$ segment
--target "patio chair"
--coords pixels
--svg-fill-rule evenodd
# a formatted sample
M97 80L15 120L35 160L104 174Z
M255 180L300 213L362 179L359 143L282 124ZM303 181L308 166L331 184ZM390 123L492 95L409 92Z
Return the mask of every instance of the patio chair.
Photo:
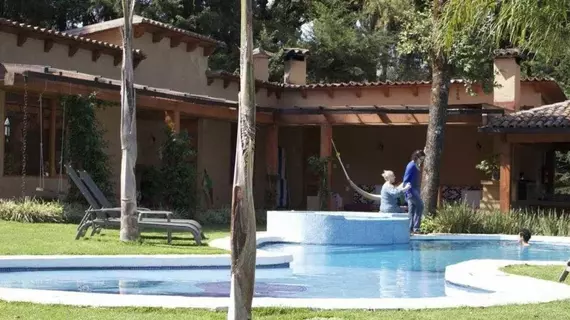
M185 223L193 225L199 230L201 231L201 235L202 239L207 239L202 231L202 227L199 222L191 219L173 219L170 217L174 214L170 211L159 211L141 207L137 207L137 210L140 211L139 216L139 222L143 220L150 222L162 222L161 219L152 218L150 219L145 218L150 215L162 215L166 216L167 222L180 223ZM101 190L94 181L91 177L88 172L84 170L80 170L79 175L88 189L95 198L96 201L100 204L102 208L111 208L113 207L109 200L105 196Z
M89 204L89 208L86 211L86 213L77 229L76 240L84 236L89 227L93 227L93 235L98 229L107 228L115 228L120 227L120 208L104 208L97 202L84 183L70 166L66 165L67 174L78 188ZM166 221L139 221L139 228L143 229L161 229L167 231L168 243L171 243L172 238L171 235L172 231L190 232L192 235L196 244L201 245L201 230L190 224L186 223L181 223ZM153 211L155 213L165 214L165 212ZM139 217L142 211L136 210ZM147 210L145 213L148 214Z
M564 270L560 276L559 278L559 282L563 282L565 281L567 277L570 272L570 261L569 259L566 263L565 269Z

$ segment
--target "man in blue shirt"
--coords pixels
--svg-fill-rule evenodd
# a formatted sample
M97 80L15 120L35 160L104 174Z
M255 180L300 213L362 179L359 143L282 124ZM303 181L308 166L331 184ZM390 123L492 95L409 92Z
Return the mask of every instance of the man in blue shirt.
M410 221L410 232L415 234L419 233L424 206L421 196L420 185L421 187L421 175L420 168L425 158L425 154L423 150L415 150L411 156L411 160L406 167L403 182L405 186L408 182L412 187L406 192L406 198L408 205L408 210Z

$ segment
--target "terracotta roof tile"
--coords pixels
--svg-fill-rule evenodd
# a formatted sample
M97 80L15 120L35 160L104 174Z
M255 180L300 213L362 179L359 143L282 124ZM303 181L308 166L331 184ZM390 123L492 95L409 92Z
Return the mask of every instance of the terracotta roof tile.
M175 27L169 24L164 23L150 19L139 16L135 16L134 19L139 23L145 23L166 29L198 39L207 42L221 46L225 46L225 43L213 39L207 36L197 33L193 32L183 29Z
M427 85L431 85L431 81L423 80L417 80L415 81L394 81L360 82L352 81L348 82L330 83L315 83L302 85L288 84L284 83L263 81L264 84L275 87L295 89L307 89L330 88L345 88L368 87L395 86ZM239 74L225 71L207 71L207 76L211 78L221 78L230 80L239 81ZM552 78L544 77L531 77L529 78L523 78L521 82L547 82L556 81ZM460 79L452 79L451 84L467 84L467 81Z
M491 118L489 122L486 126L480 127L481 131L493 131L497 132L524 129L536 130L537 129L566 129L570 130L570 100L567 101L535 108L510 114L495 118Z
M499 49L494 51L495 57L505 57L503 58L511 57L516 58L521 56L521 51L518 49L514 48L511 48L507 49Z
M152 26L195 39L200 41L200 42L218 46L226 46L223 42L215 40L207 36L172 26L172 25L146 18L141 16L135 15L133 18L133 25L144 24ZM124 23L123 18L121 18L89 25L68 31L70 33L80 35L86 35L107 30L121 27Z
M34 34L39 38L43 38L47 37L59 40L70 40L78 43L101 48L114 50L122 53L122 48L123 47L106 42L95 40L80 36L54 30L26 24L4 18L0 18L0 30L18 29L24 32L28 32L31 38ZM133 50L138 56L143 56L141 50Z

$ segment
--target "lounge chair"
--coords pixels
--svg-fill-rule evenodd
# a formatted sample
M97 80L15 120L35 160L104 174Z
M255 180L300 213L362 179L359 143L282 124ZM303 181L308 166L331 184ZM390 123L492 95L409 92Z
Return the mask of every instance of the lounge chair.
M84 236L89 227L93 228L92 235L103 228L120 227L120 208L103 208L95 199L84 183L70 166L66 165L66 170L68 175L76 185L82 194L88 202L90 206L86 211L86 213L77 229L76 240ZM186 223L179 223L167 221L152 221L140 220L142 211L145 215L154 214L158 214L167 215L168 211L143 211L136 209L139 216L139 228L143 229L163 229L167 231L168 243L172 241L171 232L173 231L190 232L198 245L201 245L201 230L194 225Z
M201 231L201 235L202 239L206 239L206 238L202 231L202 227L199 222L191 219L172 219L173 212L167 211L161 211L151 210L147 208L137 207L137 210L140 211L139 216L139 221L142 221L143 219L148 222L165 222L161 219L151 218L146 218L147 216L152 215L162 215L166 216L167 222L170 222L183 224L185 223L193 225L199 230ZM105 196L101 190L93 180L89 174L89 173L84 170L80 170L79 175L81 179L85 185L94 197L96 201L100 204L102 208L111 208L113 207L109 200Z
M565 269L564 270L560 276L559 278L559 282L563 282L565 281L567 277L570 272L570 261L569 259L566 263Z

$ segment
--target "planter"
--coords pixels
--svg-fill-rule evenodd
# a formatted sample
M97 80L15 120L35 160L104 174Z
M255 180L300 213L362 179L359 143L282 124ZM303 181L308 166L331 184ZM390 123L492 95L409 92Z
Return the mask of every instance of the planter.
M500 209L500 186L499 181L495 180L481 180L482 190L482 197L480 207L483 210L492 211Z

